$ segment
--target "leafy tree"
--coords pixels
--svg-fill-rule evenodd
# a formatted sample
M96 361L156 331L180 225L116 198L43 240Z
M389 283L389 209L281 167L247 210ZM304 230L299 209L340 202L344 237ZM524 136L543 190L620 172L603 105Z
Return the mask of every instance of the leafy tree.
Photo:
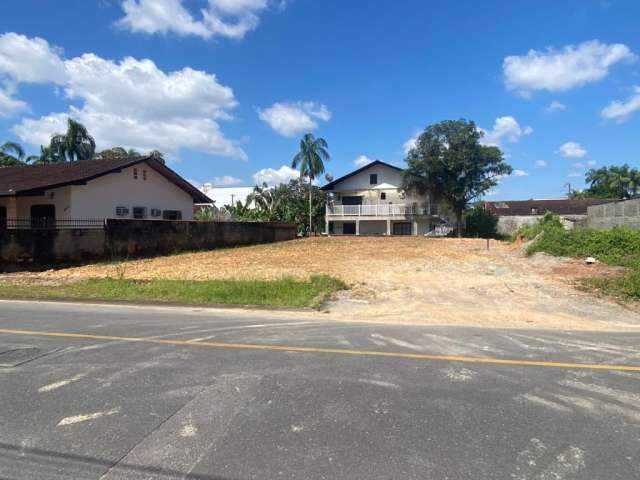
M224 210L234 219L239 220L256 220L256 216L254 212L249 208L251 202L249 201L242 202L241 200L237 200L234 204L228 204L224 206Z
M300 150L294 157L292 161L292 168L300 168L300 177L307 177L309 181L308 196L309 194L309 223L311 229L313 227L313 213L312 202L313 180L319 175L323 174L325 171L324 161L328 161L330 158L328 151L328 143L322 138L316 138L310 133L306 133L300 142ZM309 235L312 233L310 228Z
M321 230L324 226L324 220L326 201L326 193L316 186L311 186L312 193L311 212L311 216L309 216L308 193L309 187L305 183L303 178L291 180L288 184L284 184L277 186L275 196L283 196L275 211L274 220L297 224L299 233L304 234L308 232ZM310 217L314 223L309 223Z
M253 191L249 196L247 200L249 203L253 203L255 208L257 208L260 212L261 217L265 220L270 221L276 220L276 212L278 207L286 197L286 190L278 187L274 188L270 188L265 182L260 186L256 185Z
M457 217L458 236L462 236L462 215L469 202L479 197L497 185L499 178L512 172L512 167L504 162L501 150L494 146L485 146L480 143L483 134L476 126L474 122L462 119L456 121L448 120L427 127L417 140L416 146L409 151L406 160L408 167L403 174L403 188L409 191L413 190L423 194L428 193L436 200L445 200L450 206Z
M1 145L0 146L0 167L15 166L21 166L32 162L36 162L39 157L35 155L26 156L24 149L19 143L8 141Z
M215 219L215 215L214 208L209 207L205 207L199 209L194 216L194 220L201 222L213 222Z
M115 147L107 149L101 151L96 154L95 158L104 159L121 158L125 158L142 155L135 149L126 149L122 147Z
M621 166L602 167L597 169L590 169L585 176L585 180L590 186L584 190L577 192L571 194L572 198L608 198L615 199L632 198L637 196L640 185L640 171L625 164Z
M63 134L54 134L51 139L49 146L42 148L41 163L49 163L65 161L71 161L86 160L94 158L96 145L94 139L83 125L68 117L67 126L67 131Z

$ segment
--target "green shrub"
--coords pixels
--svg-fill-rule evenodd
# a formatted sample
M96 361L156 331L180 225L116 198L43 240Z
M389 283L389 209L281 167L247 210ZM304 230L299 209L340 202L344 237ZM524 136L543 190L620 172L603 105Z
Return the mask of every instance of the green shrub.
M546 232L559 230L560 231L564 230L563 226L558 216L547 212L541 219L534 223L521 226L516 233L516 236L521 236L528 240L532 240L544 231Z
M481 206L477 205L466 215L466 228L465 235L470 237L491 238L498 238L499 236L497 230L498 219Z

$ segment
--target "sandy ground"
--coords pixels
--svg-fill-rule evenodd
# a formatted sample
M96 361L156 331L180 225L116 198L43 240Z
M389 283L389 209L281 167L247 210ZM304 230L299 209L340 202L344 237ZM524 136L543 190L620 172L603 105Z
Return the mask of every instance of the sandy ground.
M315 274L327 274L341 278L351 285L351 290L339 294L326 305L325 315L336 319L374 321L389 323L477 325L496 327L520 327L609 330L640 329L640 315L636 306L625 306L579 291L573 286L578 277L620 274L620 270L600 265L587 266L580 261L557 259L542 255L525 258L519 245L491 241L488 251L486 240L462 239L431 239L419 237L334 237L297 240L275 244L184 254L110 264L101 264L11 276L56 282L93 277L121 277L139 279L160 278L183 279L270 279L284 277L306 278Z

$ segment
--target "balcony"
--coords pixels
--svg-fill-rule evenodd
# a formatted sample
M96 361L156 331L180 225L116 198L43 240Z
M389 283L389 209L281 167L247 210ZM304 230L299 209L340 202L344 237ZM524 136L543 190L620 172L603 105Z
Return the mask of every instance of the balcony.
M326 205L326 217L405 217L415 215L427 215L428 213L424 208L420 208L414 204L374 204L370 205Z

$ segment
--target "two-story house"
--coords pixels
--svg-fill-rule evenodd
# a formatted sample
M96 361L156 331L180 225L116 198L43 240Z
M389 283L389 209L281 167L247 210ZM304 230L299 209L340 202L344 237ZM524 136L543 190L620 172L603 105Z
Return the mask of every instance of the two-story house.
M325 185L322 189L329 194L325 217L327 234L354 235L421 235L432 231L434 227L442 223L439 213L439 205L431 202L428 195L421 195L411 192L405 192L402 188L402 168L377 160Z

